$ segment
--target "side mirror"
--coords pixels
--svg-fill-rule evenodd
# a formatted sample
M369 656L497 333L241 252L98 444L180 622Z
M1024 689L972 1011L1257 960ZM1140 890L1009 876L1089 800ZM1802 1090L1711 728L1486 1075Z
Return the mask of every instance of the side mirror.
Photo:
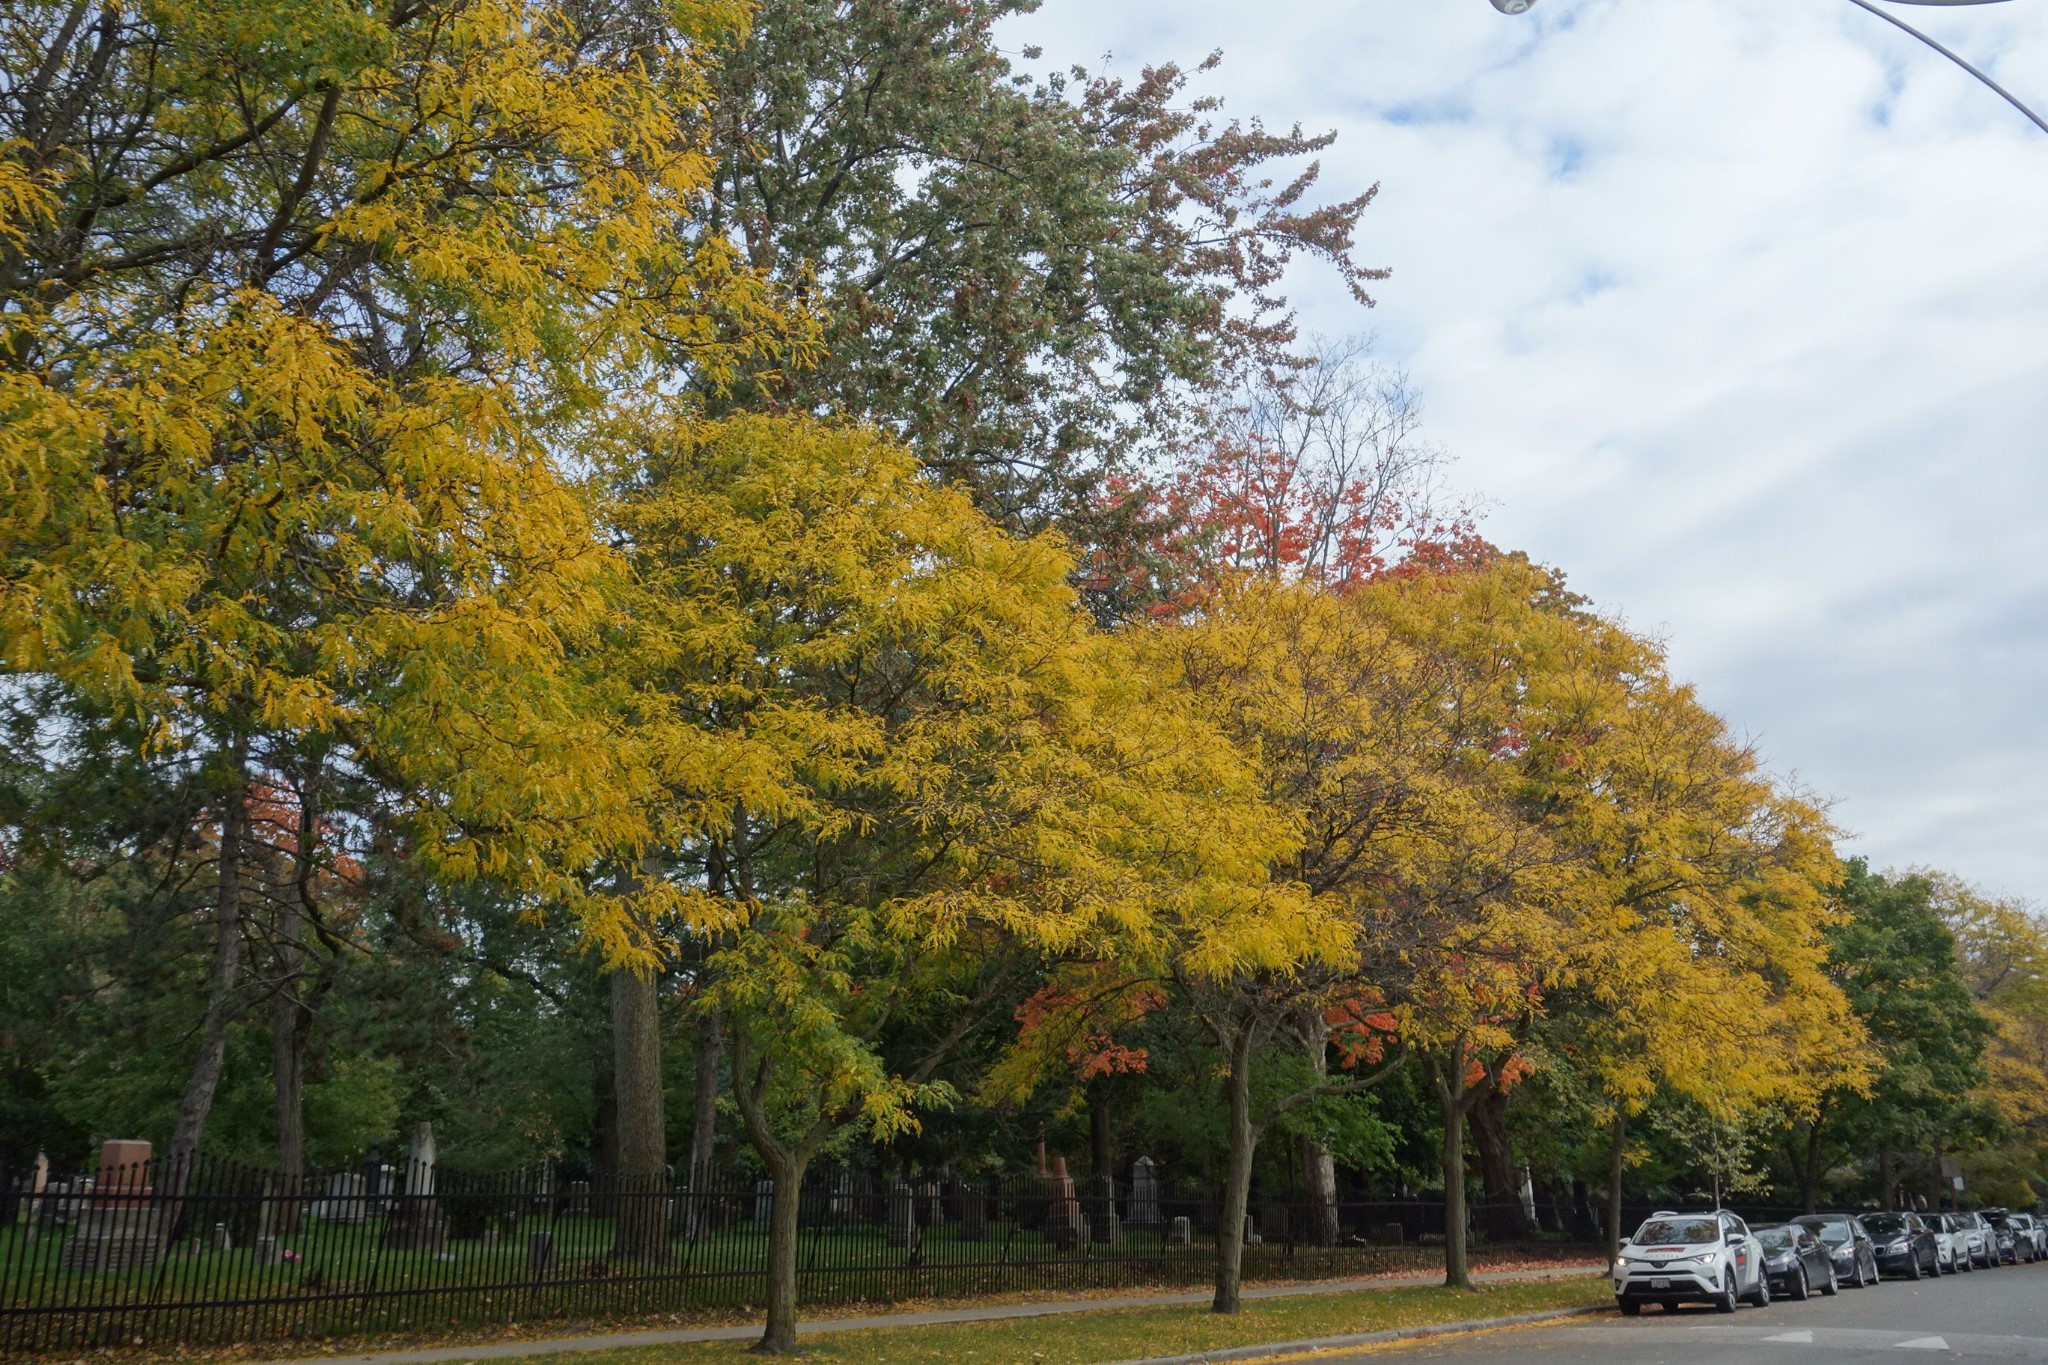
M1629 1247L1632 1243L1632 1239L1628 1237L1621 1237L1618 1242L1618 1247L1623 1248Z

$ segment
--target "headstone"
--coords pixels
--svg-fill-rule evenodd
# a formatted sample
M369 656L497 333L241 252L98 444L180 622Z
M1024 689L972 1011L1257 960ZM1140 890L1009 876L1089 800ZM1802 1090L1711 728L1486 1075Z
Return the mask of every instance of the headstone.
M1265 1241L1284 1242L1289 1239L1290 1221L1288 1208L1283 1204L1269 1201L1261 1209L1259 1219L1259 1230Z
M762 1177L756 1181L754 1194L753 1225L757 1231L766 1231L770 1226L772 1217L774 1182L772 1178Z
M1263 1245L1264 1239L1258 1231L1252 1216L1248 1213L1244 1219L1242 1234L1243 1244L1249 1246Z
M958 1238L963 1241L978 1242L986 1240L988 1235L987 1209L988 1203L986 1193L970 1183L962 1182L959 1186L957 1209Z
M945 1225L945 1217L942 1188L937 1182L927 1181L918 1189L919 1219L920 1227L939 1228Z
M384 1230L384 1244L391 1249L439 1252L445 1241L445 1223L435 1197L436 1175L436 1145L430 1122L422 1122L416 1130L410 1146L403 1191L393 1202Z
M369 1193L367 1178L362 1173L340 1172L330 1177L326 1199L319 1205L318 1214L323 1221L356 1224L362 1223L368 1215Z
M1085 1237L1083 1215L1075 1194L1074 1181L1068 1173L1064 1156L1054 1158L1051 1170L1045 1176L1047 1203L1045 1229L1047 1237L1059 1249L1071 1249Z
M1181 1246L1191 1245L1193 1240L1192 1220L1186 1216L1175 1216L1168 1225L1166 1239L1168 1245Z
M1127 1220L1134 1227L1155 1228L1162 1222L1159 1201L1159 1187L1156 1164L1149 1157L1141 1156L1134 1162Z
M150 1142L135 1140L109 1140L102 1145L98 1172L91 1197L78 1203L73 1218L73 1229L64 1249L64 1266L74 1270L108 1271L155 1266L164 1251L162 1212L155 1204L149 1182Z
M233 1250L233 1242L231 1233L226 1223L218 1222L214 1225L212 1239L212 1250L217 1253L225 1253Z
M387 1191L383 1176L386 1169L380 1148L373 1147L365 1159L357 1178L359 1187L364 1198L363 1218L382 1214L381 1202Z
M565 1216L580 1217L590 1216L591 1208L591 1186L588 1180L573 1180L568 1183L568 1201L565 1210Z
M551 1232L539 1231L530 1233L527 1240L527 1272L531 1275L539 1275L552 1272L556 1266L554 1240Z
M1400 1222L1390 1222L1380 1225L1376 1231L1374 1239L1377 1243L1396 1247L1404 1245L1405 1238L1404 1227Z
M887 1195L887 1246L899 1248L915 1248L920 1244L916 1212L916 1203L910 1186L900 1181L889 1185Z
M271 1265L278 1264L280 1260L278 1240L274 1235L263 1234L257 1237L255 1247L256 1262L260 1265Z
M49 1163L46 1155L39 1152L28 1182L27 1197L22 1201L21 1215L26 1225L26 1237L29 1242L37 1240L44 1215L44 1195L49 1183L48 1177Z

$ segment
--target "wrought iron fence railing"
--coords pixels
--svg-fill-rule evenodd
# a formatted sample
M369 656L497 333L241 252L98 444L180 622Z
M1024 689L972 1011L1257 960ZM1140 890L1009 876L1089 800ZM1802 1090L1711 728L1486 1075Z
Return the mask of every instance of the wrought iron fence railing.
M0 1185L0 1352L144 1343L156 1346L420 1330L556 1318L601 1319L751 1307L763 1302L771 1184L727 1174L691 1190L663 1180L571 1180L549 1166L485 1176L404 1166L325 1172L288 1183L274 1172L206 1158L181 1171L155 1161ZM1034 1177L894 1180L868 1171L818 1171L800 1197L799 1292L807 1305L1004 1293L1204 1283L1212 1273L1219 1204L1210 1191L1164 1180L1066 1187ZM1243 1229L1247 1280L1335 1278L1441 1267L1442 1205L1432 1202L1257 1199ZM1472 1211L1482 1255L1571 1259L1589 1254L1583 1217L1520 1205Z

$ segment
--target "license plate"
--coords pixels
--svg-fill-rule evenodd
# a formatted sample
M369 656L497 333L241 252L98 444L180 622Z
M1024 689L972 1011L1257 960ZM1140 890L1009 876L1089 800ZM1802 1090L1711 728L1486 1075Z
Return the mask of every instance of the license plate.
M1653 1290L1668 1290L1671 1286L1671 1281L1667 1278L1654 1278L1651 1282L1651 1286Z

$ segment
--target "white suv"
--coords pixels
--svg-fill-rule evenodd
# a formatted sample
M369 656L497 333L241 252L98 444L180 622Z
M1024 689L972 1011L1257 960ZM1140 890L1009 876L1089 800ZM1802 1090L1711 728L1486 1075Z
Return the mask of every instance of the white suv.
M1726 1210L1691 1214L1661 1212L1654 1215L1623 1243L1613 1270L1615 1296L1622 1314L1636 1316L1645 1302L1658 1302L1670 1307L1683 1302L1705 1302L1731 1314L1742 1299L1764 1307L1771 1301L1763 1248L1740 1218Z

